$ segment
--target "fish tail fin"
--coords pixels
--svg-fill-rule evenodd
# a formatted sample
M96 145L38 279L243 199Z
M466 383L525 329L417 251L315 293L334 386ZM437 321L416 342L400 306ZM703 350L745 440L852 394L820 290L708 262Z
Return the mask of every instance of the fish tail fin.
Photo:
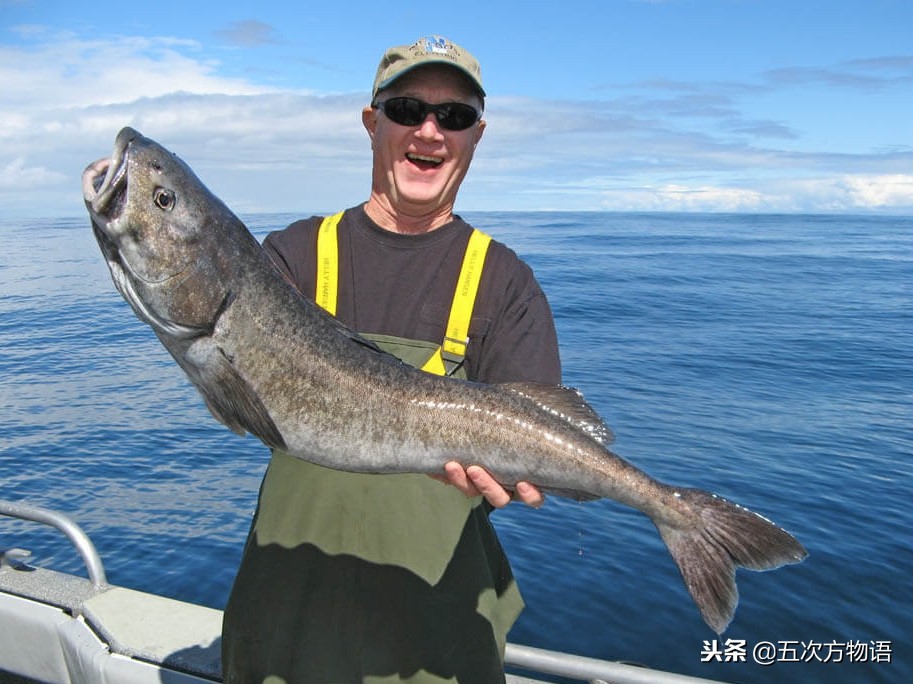
M675 489L675 496L685 507L688 524L678 525L658 520L654 521L680 571L689 592L699 608L706 623L719 634L725 631L733 616L738 602L738 592L735 581L736 567L742 567L759 571L774 569L786 564L798 563L807 556L807 551L794 537L764 517L736 504L704 491Z

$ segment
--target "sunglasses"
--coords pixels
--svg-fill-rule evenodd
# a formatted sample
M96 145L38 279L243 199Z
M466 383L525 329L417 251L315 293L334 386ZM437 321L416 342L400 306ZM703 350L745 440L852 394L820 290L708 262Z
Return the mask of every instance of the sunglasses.
M433 112L438 123L443 129L454 131L465 130L481 120L481 113L475 108L467 104L456 102L449 102L433 105L411 97L392 97L384 101L372 103L372 107L381 110L391 121L404 126L417 126L424 122L429 113Z

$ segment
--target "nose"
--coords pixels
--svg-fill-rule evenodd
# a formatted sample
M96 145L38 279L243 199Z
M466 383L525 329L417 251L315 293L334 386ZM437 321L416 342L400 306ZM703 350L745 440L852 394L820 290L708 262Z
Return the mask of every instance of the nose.
M438 122L434 112L430 112L419 126L416 132L417 135L425 139L433 140L443 136L443 132Z

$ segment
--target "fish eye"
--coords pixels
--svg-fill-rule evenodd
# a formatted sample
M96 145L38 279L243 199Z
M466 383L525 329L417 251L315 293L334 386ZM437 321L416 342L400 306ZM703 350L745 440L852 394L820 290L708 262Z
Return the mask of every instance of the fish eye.
M167 211L171 211L176 203L176 197L173 191L163 188L156 188L153 195L153 202L161 209Z

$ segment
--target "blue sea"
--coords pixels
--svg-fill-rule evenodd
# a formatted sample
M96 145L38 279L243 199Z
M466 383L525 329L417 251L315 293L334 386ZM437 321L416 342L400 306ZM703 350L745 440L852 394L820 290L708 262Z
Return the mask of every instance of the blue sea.
M581 213L472 213L464 217L511 246L533 266L555 312L566 384L578 387L614 430L616 451L663 481L709 489L763 513L798 536L811 553L803 564L765 573L739 571L740 607L729 630L720 638L704 625L650 522L640 514L608 501L577 503L553 497L538 511L515 504L493 515L526 597L527 608L509 638L514 642L733 682L853 683L913 681L913 218L880 216ZM237 566L268 454L255 439L237 437L215 422L174 362L116 292L84 216L64 219L0 222L0 498L56 508L72 516L94 539L112 582L222 609ZM0 519L0 545L31 548L35 564L84 574L81 563L59 533L33 524ZM298 216L257 215L243 217L259 238Z

